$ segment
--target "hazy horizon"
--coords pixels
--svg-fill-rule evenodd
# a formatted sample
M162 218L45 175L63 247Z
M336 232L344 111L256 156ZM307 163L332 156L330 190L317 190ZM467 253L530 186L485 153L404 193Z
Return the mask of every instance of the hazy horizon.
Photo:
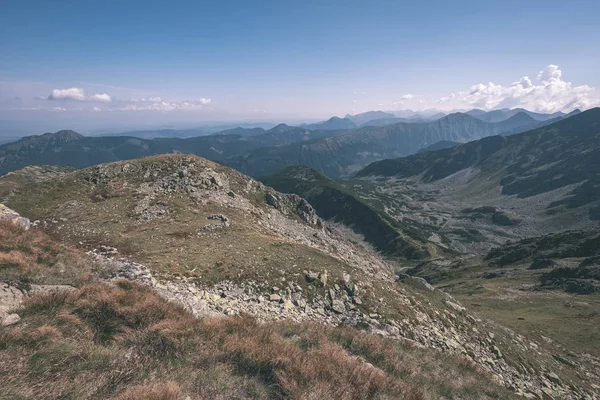
M368 4L356 1L254 2L182 2L177 7L158 2L60 2L6 0L0 20L0 53L8 56L0 60L0 133L31 134L61 129L72 129L87 132L168 127L181 128L221 123L316 121L374 110L393 111L405 109L428 110L522 108L547 113L600 106L600 77L593 70L600 60L596 17L600 11L599 3L575 0L565 9L560 1L482 2L461 6L439 1L414 4L382 1Z

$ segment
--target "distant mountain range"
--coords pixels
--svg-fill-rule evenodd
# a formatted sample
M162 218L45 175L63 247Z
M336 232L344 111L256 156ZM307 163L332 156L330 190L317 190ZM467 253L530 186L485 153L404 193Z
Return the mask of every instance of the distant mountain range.
M523 113L519 113L506 120L496 123L489 123L463 113L455 113L431 122L417 123L397 123L392 125L357 128L331 137L276 147L255 149L228 160L227 164L247 174L257 177L271 174L289 165L307 165L332 178L348 176L358 171L373 161L410 155L426 147L441 141L448 141L464 143L490 136L515 134L542 126L554 121L537 121Z
M509 109L505 108L505 109L486 111L478 109L474 109L466 112L466 114L470 115L487 122L500 122L510 118L517 114L522 113L529 115L533 119L539 121L545 121L560 117L564 117L568 114L561 112L546 114L534 112L521 108ZM580 110L576 110L570 114L574 115L580 112Z
M245 135L235 134L212 135L187 138L156 138L151 140L125 136L93 137L83 136L73 131L62 131L40 135L25 137L15 142L0 145L0 175L31 165L58 165L82 168L101 163L168 153L191 153L222 163L230 157L244 153L256 148L279 146L301 141L308 141L332 135L332 131L312 131L305 129L281 124L259 135L252 135L245 131ZM240 128L234 132L240 133Z
M133 130L131 131L104 133L90 136L124 136L135 137L144 139L165 138L188 138L200 136L204 136L214 134L238 134L242 136L250 136L263 133L277 124L267 123L258 123L256 124L244 123L242 124L226 124L207 126L203 126L198 128L188 129L174 129L170 128L160 129Z
M331 130L352 129L358 126L352 119L346 118L333 117L328 120L323 122L310 124L304 124L299 126L310 130Z
M450 141L439 141L411 156L374 162L348 179L331 180L309 166L290 166L260 179L281 192L297 194L307 199L321 217L347 225L360 234L379 251L389 256L416 259L452 256L453 252L485 254L492 248L512 240L567 231L574 232L596 226L600 218L600 107L527 132L508 136L497 135L462 144ZM519 256L509 252L506 258ZM529 252L535 251L524 244Z
M522 132L555 122L563 117L538 121L526 112L519 112L500 122L490 123L464 113L456 113L428 122L402 122L380 126L365 126L358 128L353 120L360 121L368 118L381 117L380 121L387 121L390 114L378 111L341 118L334 117L322 123L310 125L311 129L280 124L268 130L258 127L239 127L206 135L190 137L178 137L180 131L167 130L157 131L142 131L141 136L157 136L149 139L128 136L86 137L71 131L66 131L23 138L16 142L0 145L0 175L30 165L50 164L81 168L100 163L167 153L190 153L231 166L254 177L268 175L290 165L307 165L332 178L349 176L374 161L409 155L442 141L458 142L462 143L494 135L508 135Z
M213 133L213 135L236 135L245 137L246 136L255 136L260 135L265 133L267 131L264 129L259 127L255 128L249 128L238 127Z
M351 120L356 126L360 126L364 124L369 121L373 121L375 120L395 118L395 115L387 112L379 111L370 111L363 113L354 115L346 114L345 119Z
M385 160L373 163L357 173L356 177L381 176L392 176L400 178L418 177L420 181L429 182L441 180L459 172L467 170L479 171L476 176L472 171L468 185L476 186L479 179L496 179L500 185L502 194L526 198L553 190L574 185L566 198L552 202L548 208L548 213L556 212L561 208L575 208L589 205L589 218L600 220L600 108L595 108L544 127L513 136L494 136L442 150L417 154L403 158Z
M415 123L422 122L426 122L426 121L418 118L414 118L410 119L408 118L393 117L387 118L376 119L368 121L360 126L362 127L375 126L381 126L392 125L400 122Z

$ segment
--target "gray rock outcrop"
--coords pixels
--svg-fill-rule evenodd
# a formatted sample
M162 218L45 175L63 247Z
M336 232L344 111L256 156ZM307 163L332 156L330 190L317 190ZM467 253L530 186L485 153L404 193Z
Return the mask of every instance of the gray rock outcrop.
M7 220L13 223L13 224L21 226L25 229L30 229L31 223L29 219L20 216L20 214L4 205L0 203L0 220Z

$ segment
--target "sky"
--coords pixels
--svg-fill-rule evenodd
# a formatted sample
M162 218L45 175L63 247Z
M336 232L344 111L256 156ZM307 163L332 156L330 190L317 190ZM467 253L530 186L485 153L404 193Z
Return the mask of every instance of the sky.
M376 1L332 0L177 1L129 0L1 0L0 23L0 132L22 132L39 133L56 129L76 129L86 131L238 121L289 121L316 120L373 110L488 109L521 107L540 112L568 111L600 106L600 0L543 1L531 0Z

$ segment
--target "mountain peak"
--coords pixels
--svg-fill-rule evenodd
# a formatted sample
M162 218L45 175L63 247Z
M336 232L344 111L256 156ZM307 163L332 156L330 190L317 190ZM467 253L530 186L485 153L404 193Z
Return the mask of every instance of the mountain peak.
M370 111L354 115L348 114L344 118L353 122L357 125L361 125L365 123L373 120L393 118L396 116L392 114L380 110L375 111Z
M281 123L267 131L269 133L281 133L287 131L291 128L290 126L284 123Z
M52 133L47 133L40 135L25 136L14 142L8 143L1 146L0 147L6 149L12 149L19 148L22 146L28 146L28 147L41 145L66 143L79 140L84 138L84 136L72 130L63 130Z
M50 135L55 139L63 141L67 141L78 140L84 137L84 136L72 130L61 130L54 133L50 133L49 135Z
M15 143L23 142L40 141L44 141L67 142L82 139L84 136L72 130L59 130L61 131L45 133L40 135L25 136Z
M524 111L521 111L504 121L510 121L531 122L536 121L531 115Z
M352 129L358 127L351 119L347 118L342 118L334 116L329 119L323 122L315 123L303 126L308 129L313 130L335 130Z
M455 121L462 121L470 119L474 119L475 118L465 113L457 112L446 115L438 120L442 121L440 120Z

